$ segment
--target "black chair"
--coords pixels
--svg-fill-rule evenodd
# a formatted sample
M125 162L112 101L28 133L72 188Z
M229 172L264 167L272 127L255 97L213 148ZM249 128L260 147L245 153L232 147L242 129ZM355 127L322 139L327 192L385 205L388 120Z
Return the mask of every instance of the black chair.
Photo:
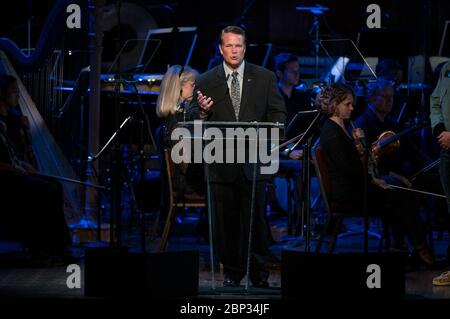
M338 237L342 238L346 236L350 236L364 234L364 232L347 232L338 236L339 229L342 228L344 218L357 217L364 217L363 211L356 211L354 207L343 207L338 205L330 200L332 191L331 183L328 169L328 165L326 157L320 145L318 145L313 152L313 164L315 168L324 204L327 214L327 220L316 247L316 252L320 252L325 237L331 230L331 239L326 253L333 253L336 243ZM369 235L378 239L380 239L380 249L383 242L383 238L386 242L386 248L390 246L390 242L389 229L388 225L384 219L382 219L383 229L384 234L382 235L369 231Z
M173 180L175 168L175 165L171 158L170 154L171 150L169 149L164 149L166 167L169 202L168 212L166 222L164 227L159 249L160 253L166 250L169 236L173 220L174 220L177 209L182 208L184 209L188 207L199 207L206 208L206 195L191 194L182 192L178 192L174 190L173 185Z

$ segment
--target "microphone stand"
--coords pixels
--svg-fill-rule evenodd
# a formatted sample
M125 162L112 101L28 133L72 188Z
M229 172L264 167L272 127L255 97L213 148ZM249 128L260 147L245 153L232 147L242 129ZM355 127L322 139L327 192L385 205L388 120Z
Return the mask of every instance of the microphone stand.
M156 147L156 143L152 134L151 129L150 122L146 113L143 106L141 96L139 93L138 88L135 82L133 80L132 84L138 99L139 111L142 117L139 122L140 126L140 138L139 145L140 167L140 177L141 185L143 185L145 172L145 167L144 144L144 122L146 124L149 136L154 146ZM145 216L143 206L143 197L141 193L138 205L138 207L141 223L141 246L144 253L146 252L146 240L145 235L146 231L145 224ZM135 114L137 114L137 110Z
M113 178L112 178L110 190L111 191L110 202L111 207L110 222L110 242L112 246L117 245L117 247L120 247L120 242L115 243L114 236L114 225L117 225L117 220L113 217L117 216L114 213L118 211L120 215L120 190L118 191L119 186L114 184L118 183L117 179L120 178L120 174L115 175L114 171L118 171L117 164L115 166L114 164L119 162L113 162ZM120 133L126 126L131 120L135 114L132 115L127 117L113 134L102 148L96 155L88 156L88 164L90 163L92 167L94 167L93 163L98 159L105 153L108 148L112 147L112 154L113 158L121 155L118 153L117 146L118 142L116 140ZM99 212L98 225L98 230L100 235L100 216ZM116 230L120 233L120 227ZM119 211L116 210L118 205Z
M369 227L368 206L368 172L364 172L364 179L363 200L363 204L364 226L364 253L368 254L368 237ZM368 168L369 163L368 156L370 156L369 151L366 145L362 143L364 148L364 169Z
M311 7L307 7L297 6L295 10L302 11L308 11L314 15L314 20L313 24L308 33L311 37L312 32L314 32L314 40L312 41L314 45L315 65L315 78L318 79L319 77L319 67L320 33L320 18L324 13L330 9L317 4Z
M314 137L316 130L320 125L323 121L324 117L319 111L308 127L304 132L293 139L292 140L298 139L298 141L292 146L287 149L288 153L296 148L299 144L303 144L303 154L302 185L304 185L302 193L303 200L302 211L302 215L305 220L306 218L306 228L302 222L302 233L304 230L305 244L305 252L310 252L311 241L310 232L311 228L310 207L310 182L311 178L310 173L310 159L312 138ZM296 222L299 224L299 221Z
M115 236L114 227L110 228L110 242L112 246L120 247L122 239L121 232L121 186L122 182L119 170L119 165L121 161L120 154L120 145L118 141L116 141L113 146L112 151L112 163L111 186L111 205L110 210L111 226L115 224L117 233L117 240L115 240ZM121 69L121 56L120 52L121 42L121 1L117 0L116 5L118 23L116 43L116 50L118 53L116 68L115 95L115 119L116 127L119 127L120 101L120 92L122 80ZM111 138L108 142L112 142L115 139ZM117 131L113 136L117 136ZM127 123L125 122L121 124Z

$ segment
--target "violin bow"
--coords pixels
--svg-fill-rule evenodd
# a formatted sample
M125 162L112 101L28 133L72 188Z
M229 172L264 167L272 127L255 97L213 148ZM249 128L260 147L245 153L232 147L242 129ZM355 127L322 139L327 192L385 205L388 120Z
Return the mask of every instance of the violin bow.
M38 173L34 175L40 176L45 178L49 178L66 182L78 184L93 188L101 190L105 190L108 188L106 187L101 185L93 184L88 183L73 179L61 176L51 175L42 173Z
M410 182L414 181L419 175L424 173L433 168L440 163L440 159L438 159L436 160L425 167L408 178Z
M390 184L388 184L389 188L393 189L397 189L414 192L426 195L434 196L437 197L447 199L447 196L440 194L429 192L424 191L411 188L403 187Z

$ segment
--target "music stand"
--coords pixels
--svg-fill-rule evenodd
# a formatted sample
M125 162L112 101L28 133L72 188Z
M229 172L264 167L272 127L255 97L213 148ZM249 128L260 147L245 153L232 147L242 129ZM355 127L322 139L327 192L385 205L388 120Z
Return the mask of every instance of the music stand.
M140 73L152 62L161 46L161 40L157 39L149 39L136 38L132 39L128 39L123 45L108 68L107 73L102 75L105 79L114 80L114 75L119 73L127 75L129 74ZM135 54L130 56L128 52L132 51L135 47L139 47L139 54ZM128 59L123 59L124 54ZM118 69L119 65L119 58L120 60L120 69Z
M377 77L372 68L353 41L349 39L333 39L331 40L321 40L320 44L327 55L331 67L326 79L330 83L338 82L374 81Z
M184 127L194 134L186 138L190 139L202 141L201 149L203 156L203 151L205 147L205 141L210 140L204 137L206 129L211 128L217 128L223 131L232 128L242 128L246 129L253 128L256 132L255 138L247 139L255 142L255 155L252 163L253 168L251 206L250 217L250 223L247 254L246 277L245 291L248 293L249 285L249 279L250 263L252 243L253 221L255 198L256 181L257 167L259 166L258 150L259 143L262 139L260 137L260 129L277 129L282 131L281 137L284 137L284 124L268 122L220 122L196 120L192 122L180 122L178 127ZM214 262L213 225L212 200L210 184L209 165L202 155L202 161L205 165L205 177L207 185L207 195L209 238L211 270L211 289L216 292L215 281ZM273 139L271 135L266 135L266 141L274 142L276 150L279 141ZM270 143L268 150L272 157L271 149L274 143Z
M157 51L152 60L145 64L144 68L142 69L142 73L146 72L147 70L153 73L166 73L168 66L177 64L182 65L189 65L197 39L197 27L170 27L168 28L150 29L147 34L145 41L145 45L150 41L159 41L160 44Z
M153 58L160 45L160 41L151 39L129 39L120 48L116 48L118 53L109 67L108 74L101 75L114 85L115 99L115 105L114 109L115 117L115 122L114 126L117 130L102 149L98 155L91 157L91 161L96 159L108 149L112 152L111 197L111 227L115 224L117 233L117 239L114 238L113 227L110 230L110 238L111 244L119 247L122 245L121 226L122 222L121 201L121 180L119 169L121 162L120 145L118 137L120 132L132 118L136 116L137 112L130 116L121 124L120 113L120 107L121 93L128 89L132 92L136 93L140 96L135 85L134 73L142 71L145 66L149 64ZM129 57L124 61L124 56L129 51L137 46L140 47L140 54ZM139 99L139 105L144 117L145 123L150 124L143 111L142 103ZM140 149L143 150L143 135L141 131ZM142 233L142 244L145 243L145 234L143 228ZM150 128L149 134L153 142L154 140ZM145 253L145 245L143 244L143 248Z
M285 131L285 135L290 137L290 133L294 131L297 132L305 132L307 129L309 125L314 119L318 111L319 110L308 110L304 111L300 111L296 113L288 125Z
M310 252L310 232L311 228L310 219L310 179L311 181L310 172L310 157L312 145L312 141L318 129L321 125L325 117L317 110L298 112L289 125L292 127L304 116L308 117L309 122L303 121L299 132L303 132L302 133L282 144L292 144L284 151L288 154L300 145L303 147L302 168L302 185L305 185L302 189L303 204L301 217L306 220L306 227L304 227L304 222L302 219L302 233L306 234L305 237L305 252Z

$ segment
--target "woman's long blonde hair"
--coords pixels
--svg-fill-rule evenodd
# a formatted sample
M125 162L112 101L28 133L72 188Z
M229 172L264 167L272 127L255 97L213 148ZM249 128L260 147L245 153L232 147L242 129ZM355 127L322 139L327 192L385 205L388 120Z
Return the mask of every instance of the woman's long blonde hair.
M197 77L198 73L197 71L188 66L183 67L179 65L174 65L168 69L164 76L161 84L160 93L157 100L156 112L159 118L163 118L175 113L181 98L181 88L183 84L189 81L195 82L195 78Z

